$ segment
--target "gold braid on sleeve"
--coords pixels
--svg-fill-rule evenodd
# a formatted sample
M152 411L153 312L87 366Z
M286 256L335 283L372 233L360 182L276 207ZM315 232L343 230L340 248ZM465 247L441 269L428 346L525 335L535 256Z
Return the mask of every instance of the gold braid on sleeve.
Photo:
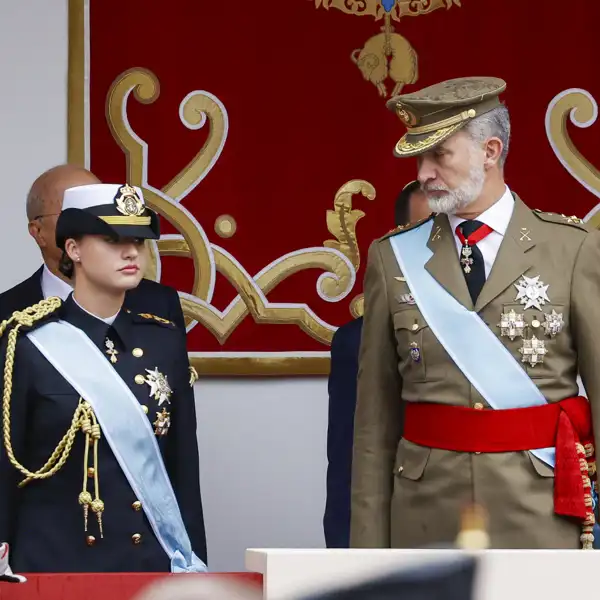
M102 519L104 504L99 495L98 466L98 443L101 436L98 422L90 404L80 398L68 430L44 465L36 471L31 471L21 464L15 456L11 441L11 402L15 354L19 330L24 326L30 327L59 308L62 302L58 297L50 297L24 310L13 313L11 318L0 323L0 338L11 324L16 324L9 330L5 361L2 411L3 415L3 441L9 461L26 478L18 484L20 488L33 480L47 479L57 473L65 464L71 452L77 432L81 429L86 437L84 464L83 490L79 496L79 504L83 507L85 528L86 533L89 507L96 515L102 537L103 532ZM87 490L89 446L93 446L94 462L93 473L94 479L95 499Z

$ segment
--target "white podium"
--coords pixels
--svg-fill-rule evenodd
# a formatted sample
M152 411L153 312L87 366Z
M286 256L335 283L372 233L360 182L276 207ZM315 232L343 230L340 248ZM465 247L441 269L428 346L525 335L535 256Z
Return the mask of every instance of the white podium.
M407 568L434 562L445 562L461 554L460 550L323 550L247 549L245 562L247 571L262 573L264 580L264 599L269 600L296 600L306 594L356 583L403 568ZM572 597L585 596L595 597L594 574L600 572L600 551L562 550L488 550L470 553L478 558L479 563L476 584L475 600L530 600L538 598L545 600L564 600Z

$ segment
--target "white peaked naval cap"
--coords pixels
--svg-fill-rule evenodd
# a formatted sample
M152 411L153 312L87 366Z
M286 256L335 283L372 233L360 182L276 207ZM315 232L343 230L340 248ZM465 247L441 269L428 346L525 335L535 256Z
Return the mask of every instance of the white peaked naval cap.
M146 239L160 239L160 224L158 215L145 204L142 189L128 184L94 184L68 188L64 193L62 210L56 224L56 243L59 248L64 250L64 244L68 238L84 235L94 235L109 236L115 239L124 237Z
M115 199L120 192L123 184L91 184L66 189L64 193L62 210L73 208L84 210L91 207L109 204L113 204ZM142 190L136 186L131 186L135 191L141 203L145 205Z

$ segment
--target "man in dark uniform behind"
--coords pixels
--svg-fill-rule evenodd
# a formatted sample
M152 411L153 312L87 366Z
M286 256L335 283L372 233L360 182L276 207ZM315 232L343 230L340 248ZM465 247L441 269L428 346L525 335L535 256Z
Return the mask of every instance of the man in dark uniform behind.
M358 360L363 318L359 317L338 328L333 337L331 348L331 365L328 383L329 403L327 445L328 460L326 505L323 523L326 544L328 548L349 548L351 470L354 414L356 401L356 384L358 369ZM395 208L395 224L400 225L417 221L428 216L430 212L425 196L421 190L418 181L413 181L406 185L396 199Z
M99 179L88 170L74 165L60 165L45 172L36 179L28 194L26 207L29 233L33 237L41 251L44 265L28 278L0 295L0 321L6 320L16 311L32 305L49 296L56 296L65 300L72 290L71 283L60 272L58 266L62 253L56 245L55 236L56 221L61 210L64 191L68 188L84 185L100 183ZM175 323L181 330L185 332L185 323L180 301L176 290L168 286L143 278L138 287L126 293L125 305L133 311L153 313Z

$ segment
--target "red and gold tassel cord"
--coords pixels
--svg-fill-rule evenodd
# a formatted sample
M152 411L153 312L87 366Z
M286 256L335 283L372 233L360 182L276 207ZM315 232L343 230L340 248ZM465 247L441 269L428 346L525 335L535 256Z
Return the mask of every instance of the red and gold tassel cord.
M583 549L593 549L594 537L593 529L596 521L593 509L592 487L593 485L597 493L598 488L595 457L595 449L593 444L588 443L583 446L578 443L576 445L581 469L584 494L584 500L586 508L586 516L583 522L582 529L582 533L580 537Z

